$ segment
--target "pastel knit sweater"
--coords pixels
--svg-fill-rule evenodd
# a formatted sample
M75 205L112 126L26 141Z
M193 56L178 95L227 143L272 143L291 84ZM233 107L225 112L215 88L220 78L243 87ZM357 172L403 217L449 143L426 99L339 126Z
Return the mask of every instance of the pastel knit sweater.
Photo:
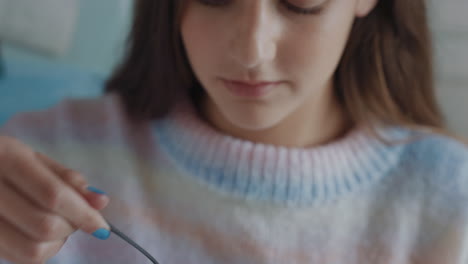
M378 131L387 139L398 141L416 135L412 141L396 144L386 144L356 128L339 140L317 147L299 149L279 147L240 140L220 133L203 122L189 103L182 103L164 119L144 122L133 122L126 115L116 96L105 96L96 100L68 100L47 111L21 114L12 119L3 129L4 134L11 135L63 164L84 174L91 184L107 192L112 200L103 213L105 218L142 246L162 264L271 264L275 263L346 264L468 264L468 148L462 144L445 136L398 127L383 127ZM144 256L115 235L103 242L81 231L72 235L59 253L48 264L137 264L150 263Z

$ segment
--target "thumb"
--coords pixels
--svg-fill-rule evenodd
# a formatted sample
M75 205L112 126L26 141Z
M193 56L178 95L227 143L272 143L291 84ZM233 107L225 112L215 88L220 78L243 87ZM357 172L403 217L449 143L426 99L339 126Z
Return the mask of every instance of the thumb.
M101 190L89 185L83 175L73 170L67 168L63 166L57 162L46 156L40 153L36 153L36 157L41 161L52 171L60 178L66 183L71 186L85 198L90 206L99 211L103 209L108 205L109 201L109 197Z

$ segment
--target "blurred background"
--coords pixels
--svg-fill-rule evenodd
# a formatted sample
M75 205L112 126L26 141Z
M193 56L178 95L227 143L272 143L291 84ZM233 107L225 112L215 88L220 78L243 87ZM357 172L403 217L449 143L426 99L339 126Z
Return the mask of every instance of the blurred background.
M132 6L132 0L0 0L0 42L3 61L3 74L0 72L0 125L10 118L16 112L47 108L67 97L88 97L97 96L102 92L103 83L122 55L124 44L131 20Z
M130 24L132 0L0 0L0 38L3 61L3 73L0 73L0 125L16 112L41 109L51 106L66 97L87 97L98 96L101 92L103 83L121 57L127 32ZM431 23L434 37L437 79L437 93L452 130L468 138L468 51L468 18L465 14L468 10L468 0L429 0Z

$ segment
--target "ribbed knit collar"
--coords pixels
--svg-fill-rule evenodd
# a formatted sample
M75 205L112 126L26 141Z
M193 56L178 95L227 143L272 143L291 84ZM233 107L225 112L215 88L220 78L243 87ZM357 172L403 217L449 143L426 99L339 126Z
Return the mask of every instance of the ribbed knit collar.
M188 103L180 106L167 117L155 123L154 130L160 146L175 164L184 170L186 174L226 194L253 200L277 202L292 205L303 205L324 204L366 187L384 177L396 166L405 144L387 145L358 128L350 132L340 139L325 145L311 148L288 148L250 142L222 134L203 121ZM387 139L400 139L409 132L400 128L386 128L379 131Z

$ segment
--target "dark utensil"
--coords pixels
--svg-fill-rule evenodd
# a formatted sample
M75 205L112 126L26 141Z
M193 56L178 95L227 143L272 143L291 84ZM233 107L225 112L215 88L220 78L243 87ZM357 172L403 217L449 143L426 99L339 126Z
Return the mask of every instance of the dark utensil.
M118 236L125 241L131 245L139 251L148 258L151 262L155 264L159 264L160 263L145 250L135 242L119 230L114 226L112 224L108 223L111 228L111 230L110 231Z

